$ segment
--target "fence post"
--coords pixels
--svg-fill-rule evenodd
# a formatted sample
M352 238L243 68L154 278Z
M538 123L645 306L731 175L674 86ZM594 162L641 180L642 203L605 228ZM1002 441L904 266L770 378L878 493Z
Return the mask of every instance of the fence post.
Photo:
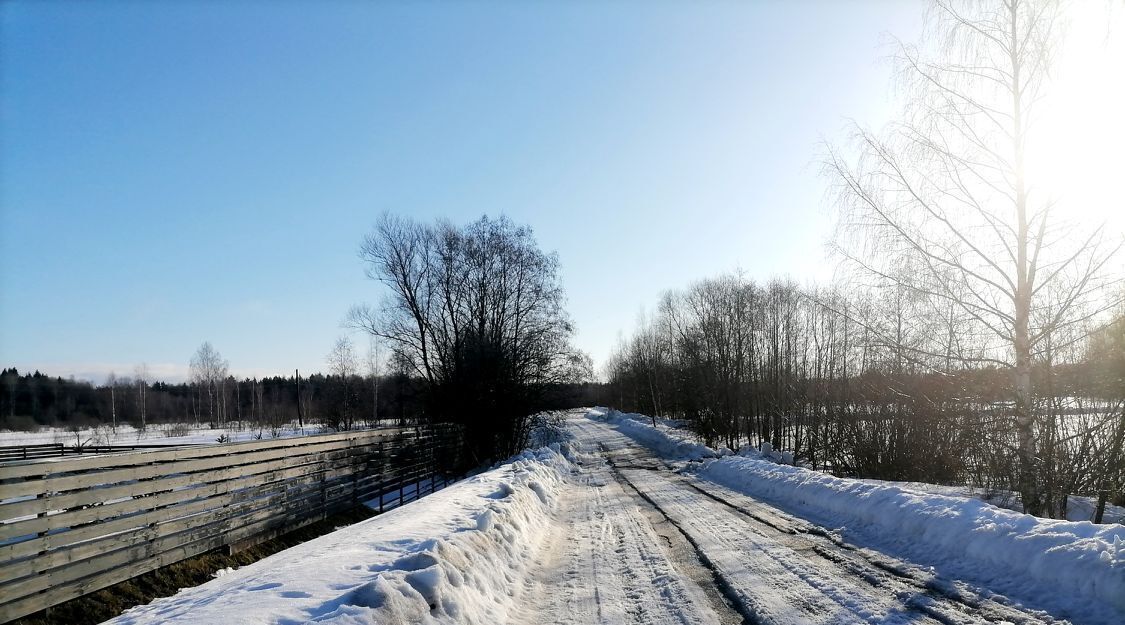
M319 453L316 462L319 468L320 478L320 509L322 513L326 513L328 508L327 503L327 492L328 486L327 475L330 468L326 453ZM286 504L290 503L288 495L285 498Z
M358 480L361 472L366 465L362 444L357 437L354 446L349 444L349 467L352 471L351 475L352 501L353 507L358 505L359 497L359 487Z
M404 503L404 491L405 485L402 478L401 474L398 475L399 495L399 502L398 506L401 507ZM400 461L402 457L402 452L407 448L404 442L400 447Z
M432 426L430 429L429 452L430 494L434 493L436 489L437 472L436 451L436 434Z
M383 504L385 481L385 438L381 436L378 442L376 478L375 489L378 499L378 510L380 514L384 511Z
M40 511L37 515L38 518L46 519L48 515L48 502L50 495L49 491L43 493L37 494L36 499L40 501ZM41 558L46 556L49 549L49 541L45 540L42 550L38 552L37 557ZM45 568L37 574L44 576L48 581L48 589L50 586L50 569ZM43 538L49 535L49 526L37 534L37 538ZM50 617L50 605L45 610L46 617Z

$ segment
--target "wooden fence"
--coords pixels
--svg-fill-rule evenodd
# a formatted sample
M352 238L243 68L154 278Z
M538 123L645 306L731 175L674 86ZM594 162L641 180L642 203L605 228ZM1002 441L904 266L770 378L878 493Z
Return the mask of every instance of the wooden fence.
M0 462L65 456L70 455L120 453L120 452L188 446L168 444L146 445L68 445L61 443L45 443L39 444L8 446L0 446Z
M234 551L324 518L347 507L397 491L400 499L407 485L427 485L430 492L449 475L443 467L455 466L459 436L448 429L386 429L273 440L60 459L31 460L0 465L0 623L10 621L158 568L224 546Z

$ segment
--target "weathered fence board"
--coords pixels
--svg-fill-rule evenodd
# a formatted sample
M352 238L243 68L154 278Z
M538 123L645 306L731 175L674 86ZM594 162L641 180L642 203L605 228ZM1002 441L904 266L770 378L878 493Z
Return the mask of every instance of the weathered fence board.
M47 516L35 517L0 525L0 540L35 533L46 532L53 528L72 528L79 525L105 520L166 504L182 502L197 498L204 498L248 488L262 482L294 479L315 474L322 470L318 464L309 464L303 456L264 464L257 467L237 469L216 475L221 481L198 484L176 490L169 489L196 481L190 476L170 477L160 482L160 492L153 492L150 482L137 488L137 496L126 495L117 501L107 501L99 505L71 509ZM46 497L40 505L27 504L22 508L11 509L28 513L23 515L9 513L7 508L0 506L0 518L13 518L49 509L47 505L57 506L59 502ZM337 453L325 454L328 460L336 459ZM258 469L264 469L264 473L258 473Z
M418 483L415 496L434 491L436 481L446 482L436 466L435 447L443 457L455 457L458 438L448 433L395 428L265 441L132 452L107 456L22 461L0 465L0 623L15 619L169 564L224 546L236 550L326 517L356 503L378 497L381 504L385 495L398 491L400 502L405 488Z
M299 449L302 455L313 455L320 452L343 448L341 442L356 441L356 433L352 433L352 438L322 442L302 446L286 445L278 448L246 452L237 448L238 444L215 446L229 450L224 454L217 454L212 450L204 457L198 458L191 454L196 448L181 449L176 452L161 452L140 454L140 461L122 468L112 469L110 464L101 470L81 469L81 473L58 476L60 463L44 463L43 469L52 471L33 482L16 482L8 484L0 484L0 500L43 492L59 492L91 488L101 485L143 480L175 473L193 473L204 469L260 463L265 460L292 455L294 450ZM154 459L153 455L171 453L174 457L167 459ZM389 434L401 430L383 430ZM114 456L114 459L133 456L127 456ZM4 466L5 474L9 467Z

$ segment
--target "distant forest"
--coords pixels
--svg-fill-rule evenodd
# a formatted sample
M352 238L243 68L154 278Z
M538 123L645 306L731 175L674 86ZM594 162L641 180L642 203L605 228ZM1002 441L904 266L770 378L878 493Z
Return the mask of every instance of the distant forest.
M218 428L237 425L279 427L298 422L335 429L365 427L377 421L398 420L409 422L427 418L422 395L423 381L402 374L382 376L351 376L345 385L342 377L317 373L307 376L277 376L258 379L224 378L216 387L213 413L210 409L206 385L186 383L140 382L128 377L117 378L112 385L46 375L40 372L23 373L12 367L0 372L0 430L32 430L43 426L82 427L118 424L140 428L168 423L185 423ZM594 384L558 384L545 395L543 409L560 409L595 403L600 387ZM343 400L349 400L346 413Z

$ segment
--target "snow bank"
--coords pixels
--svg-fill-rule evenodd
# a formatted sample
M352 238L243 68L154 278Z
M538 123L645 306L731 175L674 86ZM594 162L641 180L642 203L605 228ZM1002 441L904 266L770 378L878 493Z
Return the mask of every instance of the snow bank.
M601 419L613 425L618 430L666 458L686 460L698 460L717 457L720 453L687 437L685 431L667 427L654 427L648 417L634 413L622 413L616 410L598 407L587 411L587 417Z
M899 487L832 477L797 467L783 466L756 457L729 457L708 461L696 472L700 476L767 501L790 512L867 537L875 542L890 544L909 554L922 554L928 563L947 563L975 579L1018 591L1026 596L1079 596L1118 611L1125 611L1125 526L1041 519L992 506L978 500L924 493Z
M1125 529L1122 525L1042 519L992 505L971 496L957 496L953 487L837 478L792 465L792 455L763 446L762 451L746 445L734 456L687 440L687 433L669 428L653 428L647 417L598 408L588 411L588 417L603 419L639 442L670 458L706 459L704 463L687 469L696 475L763 500L789 512L828 527L835 527L852 541L880 548L1001 590L1068 609L1078 605L1104 622L1118 622L1125 609Z
M546 535L548 516L566 475L575 470L558 445L519 455L507 463L403 507L308 542L167 598L131 610L108 623L123 625L167 623L238 623L292 625L300 623L502 623L520 593L527 563Z
M955 486L930 484L921 482L882 480L867 478L859 480L867 483L897 486L905 490L916 491L924 493L978 499L996 507L1022 512L1022 504L1018 493L1009 490L976 488L971 486ZM1096 507L1096 498L1087 496L1069 495L1067 499L1067 510L1066 519L1070 521L1092 521ZM1125 524L1125 507L1106 503L1102 522Z

